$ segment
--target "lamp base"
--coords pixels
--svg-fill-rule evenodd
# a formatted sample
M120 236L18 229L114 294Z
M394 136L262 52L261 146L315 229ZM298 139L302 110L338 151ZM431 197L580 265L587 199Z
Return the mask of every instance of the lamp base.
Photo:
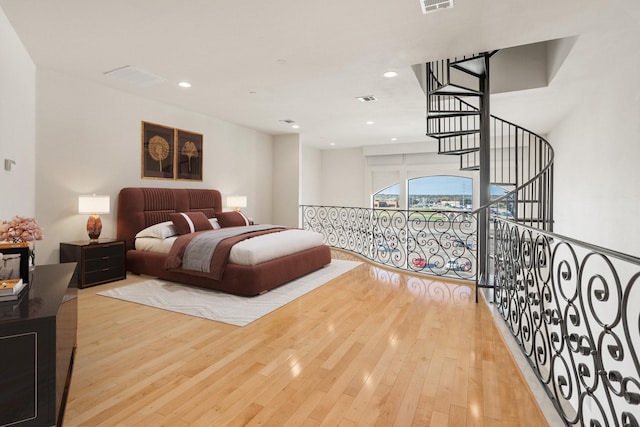
M97 214L91 214L88 219L86 227L87 232L90 240L94 241L98 239L101 233L102 227L102 222L100 216Z

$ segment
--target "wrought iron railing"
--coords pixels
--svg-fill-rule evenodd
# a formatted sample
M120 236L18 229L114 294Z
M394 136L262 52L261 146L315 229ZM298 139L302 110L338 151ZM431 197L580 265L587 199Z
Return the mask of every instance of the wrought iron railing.
M415 272L466 280L476 280L477 272L477 259L476 255L477 239L476 235L477 221L475 214L466 211L438 210L407 210L305 205L302 209L302 228L322 233L325 243L332 247L351 251L381 265Z
M640 416L640 282L640 259L511 222L495 219L494 276L494 301L499 311L556 408L568 426L639 426Z

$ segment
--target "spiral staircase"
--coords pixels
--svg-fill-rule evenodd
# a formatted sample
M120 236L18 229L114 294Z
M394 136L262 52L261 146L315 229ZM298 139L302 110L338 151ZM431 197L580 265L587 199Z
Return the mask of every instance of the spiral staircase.
M427 135L438 140L438 153L444 155L455 155L460 157L460 171L478 171L480 183L480 206L476 211L478 218L478 287L489 286L489 241L491 237L491 218L497 214L518 223L546 231L553 231L553 148L544 138L522 127L490 114L490 60L498 51L477 54L426 63L427 125ZM494 185L506 190L506 194L493 199L491 189Z

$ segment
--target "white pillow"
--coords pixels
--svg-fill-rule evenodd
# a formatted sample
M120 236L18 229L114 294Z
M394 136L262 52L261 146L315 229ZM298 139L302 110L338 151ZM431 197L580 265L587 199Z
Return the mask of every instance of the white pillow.
M174 236L179 234L176 230L172 221L167 221L165 222L159 223L146 228L137 233L135 237L137 238L148 237L163 239Z
M219 223L217 218L209 218L209 222L210 222L214 230L219 229L221 229L221 225Z

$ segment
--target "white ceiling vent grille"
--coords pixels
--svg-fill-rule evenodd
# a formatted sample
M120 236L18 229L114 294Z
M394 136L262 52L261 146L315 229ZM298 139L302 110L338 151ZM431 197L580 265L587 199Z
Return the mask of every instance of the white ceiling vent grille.
M128 83L143 87L149 87L164 82L166 79L131 66L125 66L110 71L104 72L104 75L108 77L117 79L128 82Z
M355 98L362 102L370 102L377 101L377 99L376 97L372 95L367 95L369 96L362 96Z
M452 8L453 6L453 0L420 0L420 2L423 14L430 13L441 9Z

